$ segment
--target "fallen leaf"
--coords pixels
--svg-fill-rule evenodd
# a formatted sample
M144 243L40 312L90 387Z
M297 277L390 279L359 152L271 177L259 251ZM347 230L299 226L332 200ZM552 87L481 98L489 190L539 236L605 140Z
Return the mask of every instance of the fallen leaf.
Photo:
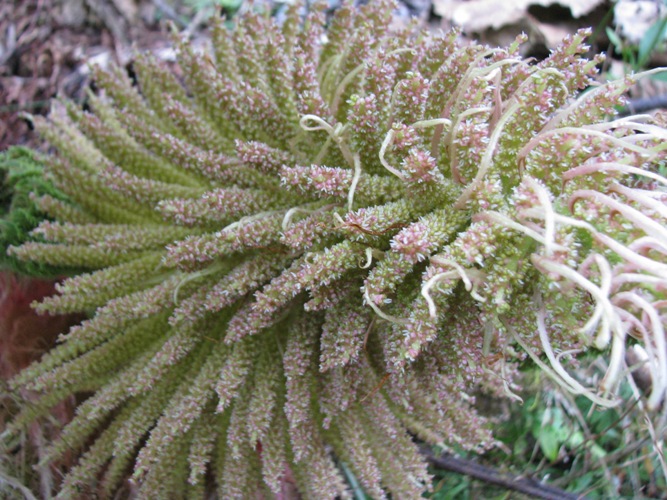
M639 43L643 38L647 30L659 19L663 16L667 15L667 5L660 2L646 0L642 1L618 0L614 7L614 23L618 27L623 38L632 43Z
M497 30L507 25L517 23L527 16L528 8L535 5L546 7L556 4L569 8L573 17L578 18L590 13L598 6L602 4L605 0L514 0L509 2L498 0L434 0L434 13L448 20L465 31L476 32L481 32L490 28Z

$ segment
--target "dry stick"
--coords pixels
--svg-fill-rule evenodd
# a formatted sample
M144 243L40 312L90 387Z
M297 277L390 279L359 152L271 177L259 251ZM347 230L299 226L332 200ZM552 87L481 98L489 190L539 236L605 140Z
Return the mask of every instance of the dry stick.
M621 110L620 116L628 116L633 114L637 114L660 108L667 108L667 94L662 94L653 97L632 99L628 100L626 107Z
M434 456L427 447L421 449L429 462L435 467L471 477L490 484L545 500L576 500L585 499L585 495L578 495L566 492L558 488L544 484L532 479L515 477L503 474L492 468L461 458L448 454L444 454L439 457Z
M182 29L187 27L187 24L176 11L176 10L164 0L153 0L153 5L157 8L167 17L178 25Z

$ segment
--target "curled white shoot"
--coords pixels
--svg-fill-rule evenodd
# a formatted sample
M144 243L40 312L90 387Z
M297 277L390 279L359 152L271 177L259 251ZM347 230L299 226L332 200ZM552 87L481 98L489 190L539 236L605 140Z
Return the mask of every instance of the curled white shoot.
M454 260L448 259L440 255L441 256L433 256L430 260L431 264L435 264L442 267L450 267L454 269L458 272L462 279L467 290L470 290L472 283L468 277L464 268Z
M286 231L291 225L292 218L298 213L309 214L314 214L323 212L342 205L335 203L333 204L327 204L316 209L309 209L301 207L294 207L288 210L287 211L284 216L281 225L283 231ZM334 217L338 214L334 213Z
M255 214L248 216L243 217L237 221L230 224L217 232L216 235L222 235L225 233L230 232L234 230L238 227L253 221L261 219L268 216L273 215L279 213L276 211L266 211L262 212L259 212Z
M586 127L591 129L604 130L612 130L618 128L627 128L633 131L636 127L640 127L647 124L644 122L652 120L652 116L648 114L635 115L622 117L612 120L599 123L588 124Z
M606 122L590 124L583 126L587 130L594 130L612 135L626 141L633 143L648 141L653 141L656 139L663 139L667 138L665 131L654 125L629 119L625 119L625 121L621 119L614 122Z
M625 137L629 140L634 140L633 137L640 137L641 139L667 139L667 130L659 126L652 123L646 123L652 119L652 115L635 115L616 119L608 122L594 123L586 125L585 128L591 130L608 131L614 131L625 130L630 133ZM639 132L643 132L641 135Z
M198 271L186 274L177 284L173 291L173 305L179 305L179 300L178 296L181 288L186 284L193 281L198 279L218 272L222 269L229 264L224 264L220 263L220 264L213 265L205 269Z
M486 298L478 294L478 286L483 282L485 275L481 270L473 268L469 269L465 269L453 260L451 260L437 255L431 258L431 263L444 267L451 266L459 273L466 289L470 293L472 298L480 302L486 302Z
M553 216L555 223L584 229L593 233L597 231L592 225L584 221L566 216L560 214L554 211ZM545 216L544 210L539 206L521 210L521 216L543 220Z
M504 340L502 348L502 356L500 364L501 368L501 380L503 384L503 390L507 397L516 401L523 404L523 399L513 391L508 380L509 378L507 374L507 366L505 353L507 352L509 344L509 337L506 335L504 335ZM488 333L486 330L488 330L489 321L485 330L485 343ZM495 331L495 328L492 329Z
M445 127L447 127L450 131L452 128L452 121L444 117L418 121L410 125L415 129L421 129L433 127L437 127L435 132L433 135L431 143L430 153L432 157L437 159L440 150L438 146L439 146L440 139Z
M369 295L368 290L364 290L364 302L381 318L392 323L402 325L406 325L410 322L404 318L400 318L384 313L372 300Z
M417 129L423 129L432 127L440 125L451 127L452 123L450 119L444 118L437 118L435 119L423 120L415 122L411 125L412 128Z
M318 131L326 131L330 139L334 141L339 147L343 155L350 166L353 166L354 161L352 153L345 143L344 138L347 129L347 125L337 123L333 126L317 115L311 114L307 114L302 116L299 122L300 127L305 131L309 132ZM325 143L325 145L318 155L318 159L329 145ZM309 122L314 122L314 125L309 124Z
M614 146L641 154L647 158L651 157L654 153L653 151L644 147L638 146L622 138L618 138L604 132L583 127L564 127L556 129L541 132L527 142L521 150L517 154L517 158L521 160L525 159L530 151L546 139L552 136L562 134L567 134L588 137L595 137L603 140L612 146Z
M655 75L656 74L667 72L667 69L663 67L659 67L639 72L629 76L624 79L620 79L609 82L595 90L588 92L574 103L572 107L574 108L578 107L583 103L592 98L597 94L613 87L619 87L619 94L625 92L629 86L635 84L638 80Z
M628 354L631 354L639 358L634 366L627 366L627 372L631 373L640 367L644 366L648 369L651 383L652 383L660 378L659 367L654 345L651 339L652 335L646 325L633 314L629 311L617 305L617 312L622 319L628 325L627 330L634 337L642 341L644 345L636 344L626 349L626 364L628 361ZM633 328L638 334L634 333Z
M648 287L661 287L667 291L667 280L663 279L662 278L641 273L621 273L614 276L613 281L613 289L620 289L624 284L630 284Z
M430 291L434 286L444 281L449 281L461 276L457 271L453 270L452 271L441 273L436 275L431 278L422 286L421 293L427 304L430 316L433 320L437 318L437 308L435 302L431 296Z
M371 248L367 247L365 250L366 258L366 263L360 266L363 269L368 269L372 265L373 253Z
M607 371L600 384L601 389L606 390L613 390L617 385L623 373L626 336L625 337L626 329L621 325L620 321L617 322L622 326L618 330L624 335L614 334L611 344L611 349Z
M586 388L572 376L568 372L562 365L554 352L548 334L546 327L546 313L545 308L541 301L539 294L536 294L536 299L540 306L537 313L537 324L538 334L544 351L552 367L558 376L570 387L577 393L586 395L589 399L593 400L590 396L597 397L590 389ZM614 348L612 345L612 356L614 356ZM623 349L620 353L622 359ZM620 339L623 347L623 339Z
M623 308L615 306L616 313L620 319L620 320L624 322L625 328L628 335L641 340L649 338L649 334L645 325L634 314ZM637 343L630 347L641 348L642 352L646 353L643 347L639 346ZM653 349L652 345L647 344L647 349L649 350Z
M371 266L373 259L377 260L381 260L384 256L384 252L380 250L375 248L367 247L365 250L366 260L365 264L361 265L360 263L360 268L367 269Z
M431 263L446 268L451 266L452 270L439 273L429 279L422 287L421 294L426 301L429 310L429 314L434 320L437 316L437 310L435 302L431 295L431 289L440 283L450 281L459 278L463 281L466 291L470 292L472 298L480 302L484 302L487 300L477 292L478 287L478 283L482 280L483 274L475 269L465 269L455 261L436 256L431 258Z
M580 108L584 108L587 103L601 93L608 92L613 89L617 95L621 95L640 78L664 71L664 68L657 68L658 71L652 70L641 72L626 78L612 81L599 86L591 91L584 94L575 100L571 104L555 114L543 128L541 132L547 132L554 129L574 111ZM634 117L626 117L629 119L643 118L644 115L638 115Z
M667 228L655 220L638 210L609 196L594 190L578 190L573 193L569 201L570 207L579 199L588 199L600 203L621 214L630 222L647 233L658 238L663 242L667 243Z
M550 257L553 253L555 242L555 234L556 230L555 213L548 190L541 184L531 177L526 177L525 181L535 193L544 211L544 220L545 224L544 239L545 254Z
M493 370L485 366L482 367L483 371L488 374L494 377L499 378L502 383L503 389L504 394L511 400L513 400L523 405L524 400L512 390L508 381L508 378L506 366L505 356L503 354L501 361L499 362L500 366L500 374Z
M541 358L521 337L511 326L506 324L505 326L514 341L520 345L521 347L538 366L558 385L567 391L577 395L580 394L585 396L593 402L606 408L616 407L620 401L600 397L591 389L587 389L578 382L568 375L569 379L574 380L575 386L571 385L561 377L559 373L548 364L544 362ZM559 364L562 370L565 370Z
M643 414L645 423L651 439L655 453L661 465L663 477L667 477L667 463L664 454L664 438L665 420L667 417L667 411L663 410L655 424L645 408L642 399L641 392L632 377L628 377L628 381L631 388L638 407Z
M313 163L318 165L321 164L333 142L333 138L329 135L326 140L322 145L315 158L314 159Z
M657 408L664 397L667 387L667 342L665 336L665 331L662 320L659 313L653 305L638 294L633 292L622 292L614 296L613 300L616 305L627 302L640 309L649 321L651 337L643 339L646 347L651 350L652 344L655 346L654 355L657 363L651 363L654 367L656 373L652 373L653 377L653 386L650 397L647 402L649 409L653 410Z
M602 309L602 313L599 320L600 324L595 341L595 346L599 349L604 349L608 344L612 336L612 328L618 329L620 325L616 319L612 305L609 299L597 285L587 279L577 271L567 266L552 261L540 255L532 254L531 259L536 268L544 272L554 274L563 278L577 285L588 292ZM579 332L587 335L591 331L582 329ZM587 322L586 328L591 328L590 322ZM620 336L623 336L622 332L618 332Z
M488 66L474 68L471 74L473 78L480 77L488 81L496 80L496 76L503 66L526 65L526 61L524 59L512 58L508 58L499 60ZM484 55L484 59L496 51L493 49L488 54Z
M333 216L336 221L342 226L346 226L347 224L345 220L343 219L341 215L337 213L333 213Z
M625 137L629 140L651 140L660 139L664 140L667 139L667 130L659 126L649 123L643 123L635 120L624 123L621 127L620 123L614 127L614 123L608 124L589 125L588 128L595 129L601 129L605 125L611 125L608 128L626 128L633 133ZM641 134L637 132L642 132Z
M478 78L487 79L489 75L495 76L496 70L505 66L520 64L526 64L524 60L518 59L502 59L490 65L480 67L479 62L496 53L498 49L490 49L479 54L469 66L469 68L457 86L452 98L454 103L460 103L462 99L462 95L469 89L474 79Z
M651 236L646 236L637 239L628 245L628 248L633 251L640 253L644 252L651 250L660 253L667 258L667 244L660 241Z
M556 358L560 363L562 359L563 358L567 356L577 356L575 355L580 354L585 351L582 349L569 349L571 350L566 350L556 354Z
M385 157L387 150L387 148L393 143L394 131L392 128L386 135L381 146L379 153L379 159L384 168L397 177L402 180L406 179L405 178L402 172L396 169L390 165L387 161Z
M547 239L537 231L517 222L505 215L494 211L486 211L475 216L475 219L482 219L497 223L526 235L538 242L547 247L548 243ZM561 245L552 242L549 246L552 251L567 251L568 249ZM545 217L544 212L540 211Z
M608 297L611 291L613 277L611 268L607 260L599 254L592 254L583 262L578 271L582 276L587 271L591 262L594 261L600 273L600 284L599 288L602 296ZM589 332L594 330L596 325L598 325L605 311L603 302L596 302L595 309L589 320L580 330L582 332Z
M341 81L336 89L331 102L330 108L332 116L336 114L340 104L340 100L346 88L350 83L361 71L365 69L366 65L365 63L362 63L349 72Z
M463 209L466 203L477 189L484 179L492 163L492 159L497 145L504 130L504 127L513 115L521 108L521 104L515 100L507 109L503 114L499 120L489 139L487 147L482 158L476 175L472 182L465 188L463 192L454 204L454 209Z
M615 184L611 186L610 190L616 192L637 203L655 212L664 218L667 218L667 205L651 196L646 196L645 191L631 188L619 184ZM658 193L663 197L666 193Z
M491 111L491 107L486 106L484 107L480 107L468 109L457 116L450 128L451 132L449 136L449 142L448 146L449 150L450 166L450 170L454 181L459 184L463 184L463 181L460 175L458 167L458 158L456 142L456 136L455 132L458 126L463 119L473 115ZM438 156L433 155L434 159Z
M326 131L329 135L333 137L334 133L334 128L319 116L312 114L307 114L302 116L299 122L299 126L304 130L309 132L314 131ZM317 125L309 125L308 122L313 122Z
M444 105L439 118L446 119L451 116L452 108L461 101L461 96L465 91L469 89L473 79L477 77L481 77L491 72L503 62L508 65L510 61L522 62L518 60L507 60L499 61L489 66L481 68L479 63L483 60L497 52L497 48L483 52L477 55L473 61L469 64L466 72L460 80L456 88ZM438 149L444 128L444 125L437 125L431 141L431 156L437 158Z
M652 199L659 200L664 203L667 203L667 191L660 189L649 190L651 189L630 188L639 195L647 197ZM662 182L667 183L667 179L663 178Z
M622 174L640 176L648 178L664 185L667 185L667 179L659 174L640 168L616 162L600 162L598 163L588 163L571 169L563 173L563 180L568 181L579 176L599 173L614 172L624 173Z
M663 279L667 279L667 265L646 257L633 251L625 245L603 233L595 232L593 235L594 240L615 252L633 269L640 269Z
M348 194L348 211L352 212L354 201L354 195L362 173L360 158L359 153L353 153L354 174Z
M334 127L334 132L333 139L339 147L340 150L347 162L349 166L354 167L354 162L353 155L351 151L345 141L345 135L348 125L343 125L339 123Z
M489 125L489 130L493 130L494 127L501 115L503 103L501 93L501 82L502 72L501 67L496 67L490 74L485 77L485 80L493 82L493 113Z
M287 230L291 224L292 218L298 213L302 213L309 214L314 213L314 210L305 209L301 207L293 207L286 212L281 225L283 231Z
M595 227L584 221L561 215L556 213L555 218L556 222L587 230L593 237L596 242L606 247L619 255L626 263L626 268L633 270L642 270L648 273L647 279L652 279L651 276L657 277L661 280L667 280L667 265L661 263L646 257L638 253L631 248L633 244L627 246L621 243L607 235L598 231ZM540 213L530 209L523 212L535 217L540 216ZM634 241L636 243L651 237L644 237Z

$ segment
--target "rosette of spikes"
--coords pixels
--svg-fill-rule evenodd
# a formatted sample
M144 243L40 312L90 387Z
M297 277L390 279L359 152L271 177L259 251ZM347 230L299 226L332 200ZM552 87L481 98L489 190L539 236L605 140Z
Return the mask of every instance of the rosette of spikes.
M577 92L589 85L601 58L583 59L585 31L570 37L544 61L534 65L518 56L521 37L507 49L458 44L456 32L435 37L410 26L390 30L393 3L381 0L357 10L347 5L336 13L325 36L322 11L312 10L302 24L295 5L280 28L267 16L250 12L230 31L219 21L213 28L213 56L197 53L183 40L177 41L183 83L149 56L137 56L138 89L119 69L95 73L100 94L90 96L91 113L67 103L65 112L34 122L58 153L45 159L50 177L70 202L43 195L36 203L52 218L34 230L34 241L9 249L16 257L45 264L90 269L59 284L58 294L35 305L43 313L87 312L90 318L66 333L60 345L13 380L12 387L41 395L14 423L14 430L71 394L92 393L43 459L47 462L72 449L81 451L80 461L63 479L61 498L90 492L109 497L130 473L142 498L203 497L212 477L221 498L251 498L259 491L278 496L288 475L307 498L349 497L342 471L351 470L371 497L416 498L430 486L429 474L413 438L478 450L494 445L488 424L473 408L477 391L513 396L516 361L529 357L563 386L602 405L616 405L615 389L627 369L623 358L628 337L638 339L653 377L647 407L658 408L667 386L664 325L667 245L665 179L657 173L667 159L667 133L661 123L642 116L606 122L632 79L600 86L573 101ZM598 386L587 385L568 372L569 359L589 346L610 350L608 372Z

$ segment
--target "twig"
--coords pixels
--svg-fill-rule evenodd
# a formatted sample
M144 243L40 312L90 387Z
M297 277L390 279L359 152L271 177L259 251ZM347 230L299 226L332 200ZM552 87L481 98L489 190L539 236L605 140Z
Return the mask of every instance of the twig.
M506 489L522 493L542 500L578 500L585 499L585 495L575 495L555 487L541 483L532 479L509 476L489 467L449 454L444 454L439 457L434 456L428 448L421 448L427 459L435 467L465 475Z
M34 101L22 104L11 104L0 106L0 113L13 113L25 110L36 109L41 109L49 107L51 103L51 99L44 100Z
M37 499L30 490L30 489L21 483L21 481L9 475L5 474L5 472L0 469L0 486L6 485L12 488L20 491L23 496L26 500L37 500Z
M174 22L182 29L187 28L187 23L179 15L174 8L173 8L163 0L153 0L154 6L158 8L165 16Z
M641 113L655 109L662 108L667 108L667 94L661 94L653 97L645 98L630 99L625 107L620 111L620 116L627 116Z

